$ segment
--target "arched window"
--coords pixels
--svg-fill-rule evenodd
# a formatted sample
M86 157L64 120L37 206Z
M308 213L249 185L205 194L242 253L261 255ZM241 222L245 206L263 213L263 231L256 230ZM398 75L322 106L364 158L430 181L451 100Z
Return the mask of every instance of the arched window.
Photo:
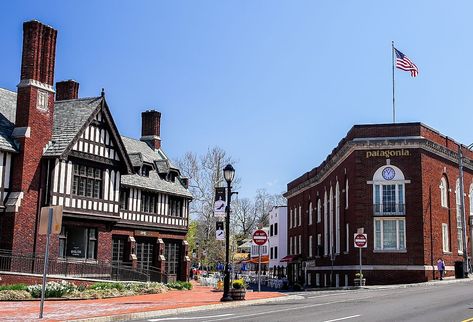
M446 208L448 207L447 196L447 182L445 177L442 177L440 183L440 192L441 206Z
M334 201L333 189L331 185L330 189L329 198L329 254L333 254L334 252Z
M462 197L460 193L460 182L458 178L456 181L456 187L455 192L456 198L456 211L457 231L458 252L459 253L463 253L463 236L462 221L461 204L461 200L460 198Z
M373 195L374 231L374 250L399 251L403 251L406 249L405 216L406 212L405 203L405 184L411 182L405 179L403 172L396 166L388 164L379 168L375 173L373 177Z

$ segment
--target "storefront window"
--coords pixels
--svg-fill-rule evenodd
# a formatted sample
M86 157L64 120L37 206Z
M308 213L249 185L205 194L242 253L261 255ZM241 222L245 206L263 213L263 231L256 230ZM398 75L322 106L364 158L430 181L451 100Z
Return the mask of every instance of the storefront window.
M98 239L97 228L88 228L68 226L64 226L59 236L59 256L64 258L67 257L82 259L97 259L97 243Z
M169 275L177 275L179 271L180 246L180 242L169 241L165 241L165 253L164 255L166 259L165 266L166 273Z

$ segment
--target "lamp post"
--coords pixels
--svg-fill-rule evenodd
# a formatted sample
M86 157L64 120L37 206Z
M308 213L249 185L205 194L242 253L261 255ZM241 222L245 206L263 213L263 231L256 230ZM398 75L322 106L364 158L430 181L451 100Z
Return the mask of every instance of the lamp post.
M228 163L223 170L225 179L227 183L227 199L225 228L226 238L226 254L224 284L224 292L221 301L231 301L233 300L229 293L230 287L230 282L229 259L230 233L230 214L231 194L232 196L231 187L231 182L233 181L235 173L235 169Z
M460 187L459 191L460 195L460 210L462 229L462 236L463 258L463 267L464 277L468 277L468 267L469 267L468 263L467 242L466 240L467 236L466 229L465 210L464 193L464 188L463 165L463 157L461 145L460 143L458 147L459 169L459 183ZM472 146L471 144L468 148Z

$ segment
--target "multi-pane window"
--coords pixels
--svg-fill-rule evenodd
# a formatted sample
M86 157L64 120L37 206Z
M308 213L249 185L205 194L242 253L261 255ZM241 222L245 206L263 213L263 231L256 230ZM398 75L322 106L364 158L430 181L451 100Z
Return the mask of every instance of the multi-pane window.
M155 213L156 211L155 207L156 203L155 199L155 195L150 193L142 192L141 197L141 212L150 213Z
M98 199L102 198L102 170L97 168L82 165L74 164L73 169L73 183L72 192L74 195L81 196Z
M449 241L449 235L448 224L444 223L442 223L442 238L443 252L450 252Z
M126 238L115 238L115 236L112 240L112 262L116 263L120 263L124 262L124 257L126 242L127 242Z
M391 218L387 219L375 218L374 222L375 228L375 250L406 250L405 231L405 219L397 219Z
M446 208L447 206L448 208L447 197L447 183L445 177L442 177L441 179L439 189L440 187L440 192L441 206Z
M404 175L400 169L391 165L380 167L375 173L373 179L373 209L375 215L405 215L405 191L404 186L407 181L404 179Z
M168 200L169 200L169 215L171 216L178 217L182 217L182 209L183 199L181 198L174 197L170 196Z
M301 226L302 222L302 210L301 206L299 206L298 215L298 226Z
M128 209L129 190L130 189L121 189L120 192L120 209L124 209L124 210Z
M80 227L67 226L63 227L59 236L59 257L68 257L86 259L97 259L97 251L98 233L97 228L88 228Z
M153 263L153 259L154 243L148 241L144 241L142 242L137 242L136 245L136 249L137 263L139 268L144 269L149 269L149 268Z
M319 198L317 202L317 223L320 223L321 221L321 216L322 218L321 211L321 199Z

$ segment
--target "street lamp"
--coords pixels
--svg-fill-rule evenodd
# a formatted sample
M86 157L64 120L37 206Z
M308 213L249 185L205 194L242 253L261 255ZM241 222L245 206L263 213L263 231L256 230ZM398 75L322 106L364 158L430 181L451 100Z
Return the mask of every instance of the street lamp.
M233 181L235 173L235 169L228 163L223 170L225 179L227 183L227 195L226 218L226 224L225 228L226 238L226 258L225 262L224 291L221 301L231 301L233 300L229 293L230 287L229 257L230 232L230 212L231 194L232 196L231 187L231 182Z
M468 263L467 242L466 240L467 236L466 229L465 211L464 192L464 186L463 163L463 157L461 145L460 143L458 146L459 169L460 199L460 210L462 229L462 235L463 257L463 265L464 277L468 277L469 266ZM473 143L466 148L469 149L473 146ZM473 230L471 230L471 236L471 240L473 237ZM472 249L473 252L473 246ZM470 220L471 221L471 217Z

